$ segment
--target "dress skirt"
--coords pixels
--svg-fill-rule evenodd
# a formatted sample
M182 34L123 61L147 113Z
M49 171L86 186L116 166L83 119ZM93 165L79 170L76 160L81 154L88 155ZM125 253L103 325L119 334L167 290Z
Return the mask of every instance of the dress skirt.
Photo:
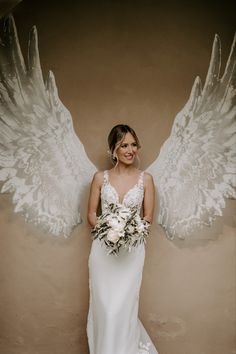
M93 241L89 258L89 276L90 298L87 331L90 353L91 354L156 354L157 352L138 318L139 296L140 289L145 256L145 246L142 244L135 248L130 252L122 248L118 255L107 255L107 251L100 241L97 239Z

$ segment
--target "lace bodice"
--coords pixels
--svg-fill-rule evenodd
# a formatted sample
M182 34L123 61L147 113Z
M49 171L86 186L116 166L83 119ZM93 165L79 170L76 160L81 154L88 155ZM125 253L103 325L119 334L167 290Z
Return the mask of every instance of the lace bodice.
M103 184L101 190L101 202L102 212L104 212L108 204L113 203L122 204L129 207L137 207L137 210L140 212L142 206L144 194L144 171L141 172L139 176L138 181L135 185L128 190L124 196L122 201L120 201L120 198L116 190L111 184L109 180L109 174L107 170L105 170L104 173L104 179Z

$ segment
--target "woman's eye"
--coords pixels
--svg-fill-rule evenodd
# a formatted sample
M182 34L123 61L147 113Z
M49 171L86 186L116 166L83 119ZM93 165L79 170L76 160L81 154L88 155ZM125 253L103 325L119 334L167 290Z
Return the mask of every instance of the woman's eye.
M123 148L127 148L128 144L122 144L121 147ZM132 143L131 145L134 147L138 146L137 145L137 143Z

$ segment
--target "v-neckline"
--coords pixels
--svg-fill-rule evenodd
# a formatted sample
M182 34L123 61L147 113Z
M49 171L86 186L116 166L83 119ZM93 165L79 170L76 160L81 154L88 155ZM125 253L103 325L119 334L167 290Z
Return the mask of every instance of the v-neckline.
M138 180L124 195L122 199L122 201L120 201L120 196L116 189L110 182L110 178L108 170L106 170L107 176L107 182L114 191L115 191L118 201L119 204L123 204L126 196L127 196L127 194L137 186L139 185L140 177L141 179L142 171L139 175Z

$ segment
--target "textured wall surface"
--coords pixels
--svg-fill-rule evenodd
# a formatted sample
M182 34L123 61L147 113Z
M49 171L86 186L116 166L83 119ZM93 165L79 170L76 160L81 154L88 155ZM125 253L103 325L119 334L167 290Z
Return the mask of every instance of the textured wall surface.
M188 2L154 1L100 1L99 5L92 1L50 1L50 5L38 0L24 0L15 8L14 15L25 56L29 28L35 23L38 29L41 59L44 75L50 68L54 72L62 101L72 113L76 132L82 141L89 156L99 169L109 168L106 138L112 126L118 123L126 123L134 127L141 142L141 168L145 169L156 157L162 144L168 136L175 116L187 100L195 76L199 74L204 82L208 66L214 34L218 32L222 41L223 67L229 51L234 31L234 7L229 1L202 3L194 1L189 6ZM88 306L88 278L87 261L91 242L86 217L87 197L84 201L82 213L85 222L74 230L72 237L68 240L50 237L25 222L21 216L14 213L10 195L0 195L0 354L87 354L86 321ZM146 251L146 258L140 300L140 316L157 347L160 354L235 354L235 223L233 219L235 212L235 201L228 201L223 217L217 219L212 228L203 230L191 240L184 242L171 242L167 240L161 227L154 223Z

